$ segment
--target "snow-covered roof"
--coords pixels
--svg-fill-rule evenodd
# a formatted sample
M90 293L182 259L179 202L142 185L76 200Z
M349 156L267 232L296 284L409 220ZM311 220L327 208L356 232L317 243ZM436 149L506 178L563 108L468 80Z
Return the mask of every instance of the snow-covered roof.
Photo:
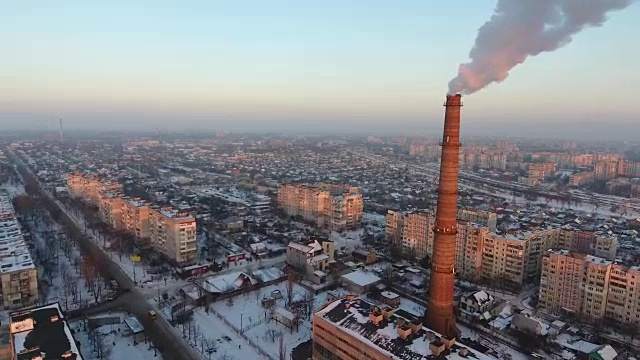
M398 299L399 295L393 292L387 291L383 291L385 292L381 292L381 296L390 300Z
M75 360L83 360L67 323L64 319L62 312L58 303L52 304L31 309L15 312L11 314L11 323L10 330L15 354L21 354L20 358L44 359L44 352L53 353L58 353L63 356L66 354L76 354ZM24 346L28 335L35 331L41 333L45 332L47 337L37 336L32 337L38 343L32 343L28 349Z
M248 281L253 285L257 284L257 280L254 279L250 276L243 272L234 272L232 273L208 277L203 283L202 285L205 290L212 293L224 293L233 291L242 287L245 282Z
M383 357L395 360L402 360L436 358L429 347L431 340L440 337L440 335L424 327L410 337L403 341L398 340L397 324L401 322L408 323L421 321L417 318L409 318L394 314L388 319L383 319L378 326L369 321L369 312L376 306L361 298L350 301L344 298L333 301L317 311L314 316L325 320L335 325L337 330L348 334L365 344L378 350ZM487 360L492 358L460 343L456 342L449 350L442 353L437 359L450 360L462 360L466 359ZM465 356L464 351L469 351Z
M342 278L360 286L368 286L380 281L381 279L373 274L360 270L358 270L341 276Z
M263 282L267 282L271 281L285 277L285 276L284 272L279 269L275 267L270 267L272 268L261 269L257 270L252 273L253 276Z
M15 217L15 213L12 204L10 195L6 192L0 192L0 272L5 273L35 269L35 267L22 233L20 225Z
M479 305L483 305L487 303L491 303L494 301L494 297L490 294L483 290L479 290L471 294L466 295L465 298L473 300L473 301Z
M125 317L124 320L125 323L134 335L141 332L144 331L144 327L141 324L136 317L132 316L128 317Z

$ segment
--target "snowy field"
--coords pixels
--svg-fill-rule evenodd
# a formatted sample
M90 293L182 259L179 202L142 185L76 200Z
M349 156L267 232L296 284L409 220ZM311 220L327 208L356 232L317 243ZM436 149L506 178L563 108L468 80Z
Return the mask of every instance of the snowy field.
M123 314L112 314L115 316L120 316L121 322L117 324L102 325L92 332L88 329L84 321L71 322L69 325L73 332L75 338L80 344L80 351L84 360L96 360L100 359L109 360L139 360L162 359L160 353L154 350L151 343L140 342L134 345L134 339L129 329L122 320L126 316ZM102 356L98 355L102 351Z

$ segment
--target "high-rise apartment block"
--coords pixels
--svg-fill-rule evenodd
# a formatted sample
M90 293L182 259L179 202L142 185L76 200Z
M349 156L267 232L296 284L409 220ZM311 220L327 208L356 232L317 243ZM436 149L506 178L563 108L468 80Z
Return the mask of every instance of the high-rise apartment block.
M638 283L640 279L640 267L633 267L629 268L598 257L576 253L565 250L548 250L543 258L539 298L539 305L550 311L561 310L585 316L592 320L607 318L623 323L640 325L640 287Z
M495 216L491 213L476 212L469 210L460 210L458 214L456 241L456 273L459 277L471 280L485 279L503 281L516 288L536 280L540 275L543 254L549 249L567 249L611 260L616 258L618 238L614 236L592 232L560 229L549 229L531 232L522 232L511 234L495 234L486 223L493 223ZM387 214L387 239L392 246L396 246L405 256L419 259L433 256L435 216L428 212L403 213L389 210ZM484 224L479 224L471 220L484 221Z
M95 176L91 175L86 175L75 173L67 174L67 184L70 194L75 197L84 199L85 201L97 206L100 199L100 192L119 192L123 189L122 185L117 182L108 180L102 180Z
M152 203L136 198L126 197L117 190L123 187L116 182L101 180L91 175L69 174L66 178L70 193L98 206L99 213L102 220L116 230L122 230L134 236L143 243L151 246L157 251L166 256L168 260L178 265L188 265L194 263L196 259L196 222L194 217L184 212L167 207L160 208L154 207ZM94 188L97 192L94 196ZM96 201L91 200L95 196Z
M414 257L420 259L426 257L431 258L433 251L435 220L435 214L423 211L409 212L405 213L389 210L386 216L386 236L388 241L399 249L406 255L410 254ZM458 225L458 246L466 242L463 235L466 225L475 228L481 226L487 227L487 231L496 230L497 218L495 213L485 211L467 210L459 210L457 216L460 221Z
M5 309L18 309L36 304L38 300L37 270L33 262L19 224L16 218L10 195L6 192L2 191L0 194L0 275L1 301Z
M554 176L556 171L557 166L556 163L549 162L547 163L534 163L529 165L528 170L528 177L531 178L543 179Z
M581 186L589 183L593 181L595 173L590 171L588 172L582 172L570 175L569 178L569 185L572 186Z
M594 169L594 180L609 180L614 178L618 176L618 161L600 161L595 164Z
M175 210L170 207L157 208L150 210L149 221L150 236L154 248L158 250L173 262L181 265L194 264L197 255L196 240L196 223L195 218L187 213Z
M150 211L151 211L150 203L143 201L137 198L123 198L122 205L123 229L140 239L147 239L150 237L149 224Z
M98 206L101 218L109 225L116 230L124 229L123 218L123 199L120 193L104 191L99 194Z
M339 231L361 227L363 207L363 196L357 187L343 185L321 184L316 185L284 184L279 187L277 198L278 206L288 215L301 217L305 220L313 222L319 227Z

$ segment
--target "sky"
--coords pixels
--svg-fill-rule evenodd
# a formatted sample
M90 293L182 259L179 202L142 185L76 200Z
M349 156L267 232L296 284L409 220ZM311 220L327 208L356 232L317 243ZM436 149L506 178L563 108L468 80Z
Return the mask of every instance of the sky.
M467 61L479 27L491 17L496 0L480 0L451 2L415 0L334 0L312 1L289 0L185 1L16 1L0 0L0 129L57 129L58 119L63 118L65 129L145 130L206 130L398 134L417 135L441 133L446 85L456 75L459 64ZM586 29L567 46L552 53L544 53L515 68L507 80L464 98L463 135L557 136L566 133L568 138L625 138L640 131L640 102L633 86L640 82L640 43L636 38L640 31L640 4L636 2L623 11L613 13L603 27Z

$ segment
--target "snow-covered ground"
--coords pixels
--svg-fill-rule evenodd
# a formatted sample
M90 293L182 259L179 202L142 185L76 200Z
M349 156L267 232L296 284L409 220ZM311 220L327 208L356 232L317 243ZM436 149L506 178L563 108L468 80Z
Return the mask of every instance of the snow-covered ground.
M131 360L141 360L162 359L161 354L153 349L151 342L141 342L134 345L134 341L133 336L124 321L125 314L111 314L108 316L119 317L121 320L119 324L114 324L104 325L97 328L94 333L90 333L83 319L69 324L70 328L74 331L74 337L80 344L80 351L84 360L94 360L101 359L120 360L124 359ZM99 357L95 347L100 347L103 352L103 356Z
M287 300L287 281L278 284L269 286L253 292L240 295L230 300L224 300L211 305L211 310L208 315L202 308L196 310L194 319L200 328L218 332L224 329L229 336L233 338L233 343L244 344L242 348L251 346L248 341L253 342L262 351L255 349L257 353L264 352L274 359L279 358L279 338L283 337L283 343L286 348L287 354L291 353L292 349L311 338L310 311L307 319L306 313L301 316L302 320L297 330L292 330L272 319L270 311L262 306L262 299L278 293L283 297L275 300L275 307L284 308ZM311 311L315 311L326 303L326 293L315 296L308 294L307 290L294 283L292 290L292 302L308 299L312 303ZM241 328L246 339L238 335Z
M361 238L364 232L364 229L353 230L345 231L341 233L335 232L331 232L330 239L335 242L335 246L336 250L343 250L347 252L352 251L357 248L362 246Z

